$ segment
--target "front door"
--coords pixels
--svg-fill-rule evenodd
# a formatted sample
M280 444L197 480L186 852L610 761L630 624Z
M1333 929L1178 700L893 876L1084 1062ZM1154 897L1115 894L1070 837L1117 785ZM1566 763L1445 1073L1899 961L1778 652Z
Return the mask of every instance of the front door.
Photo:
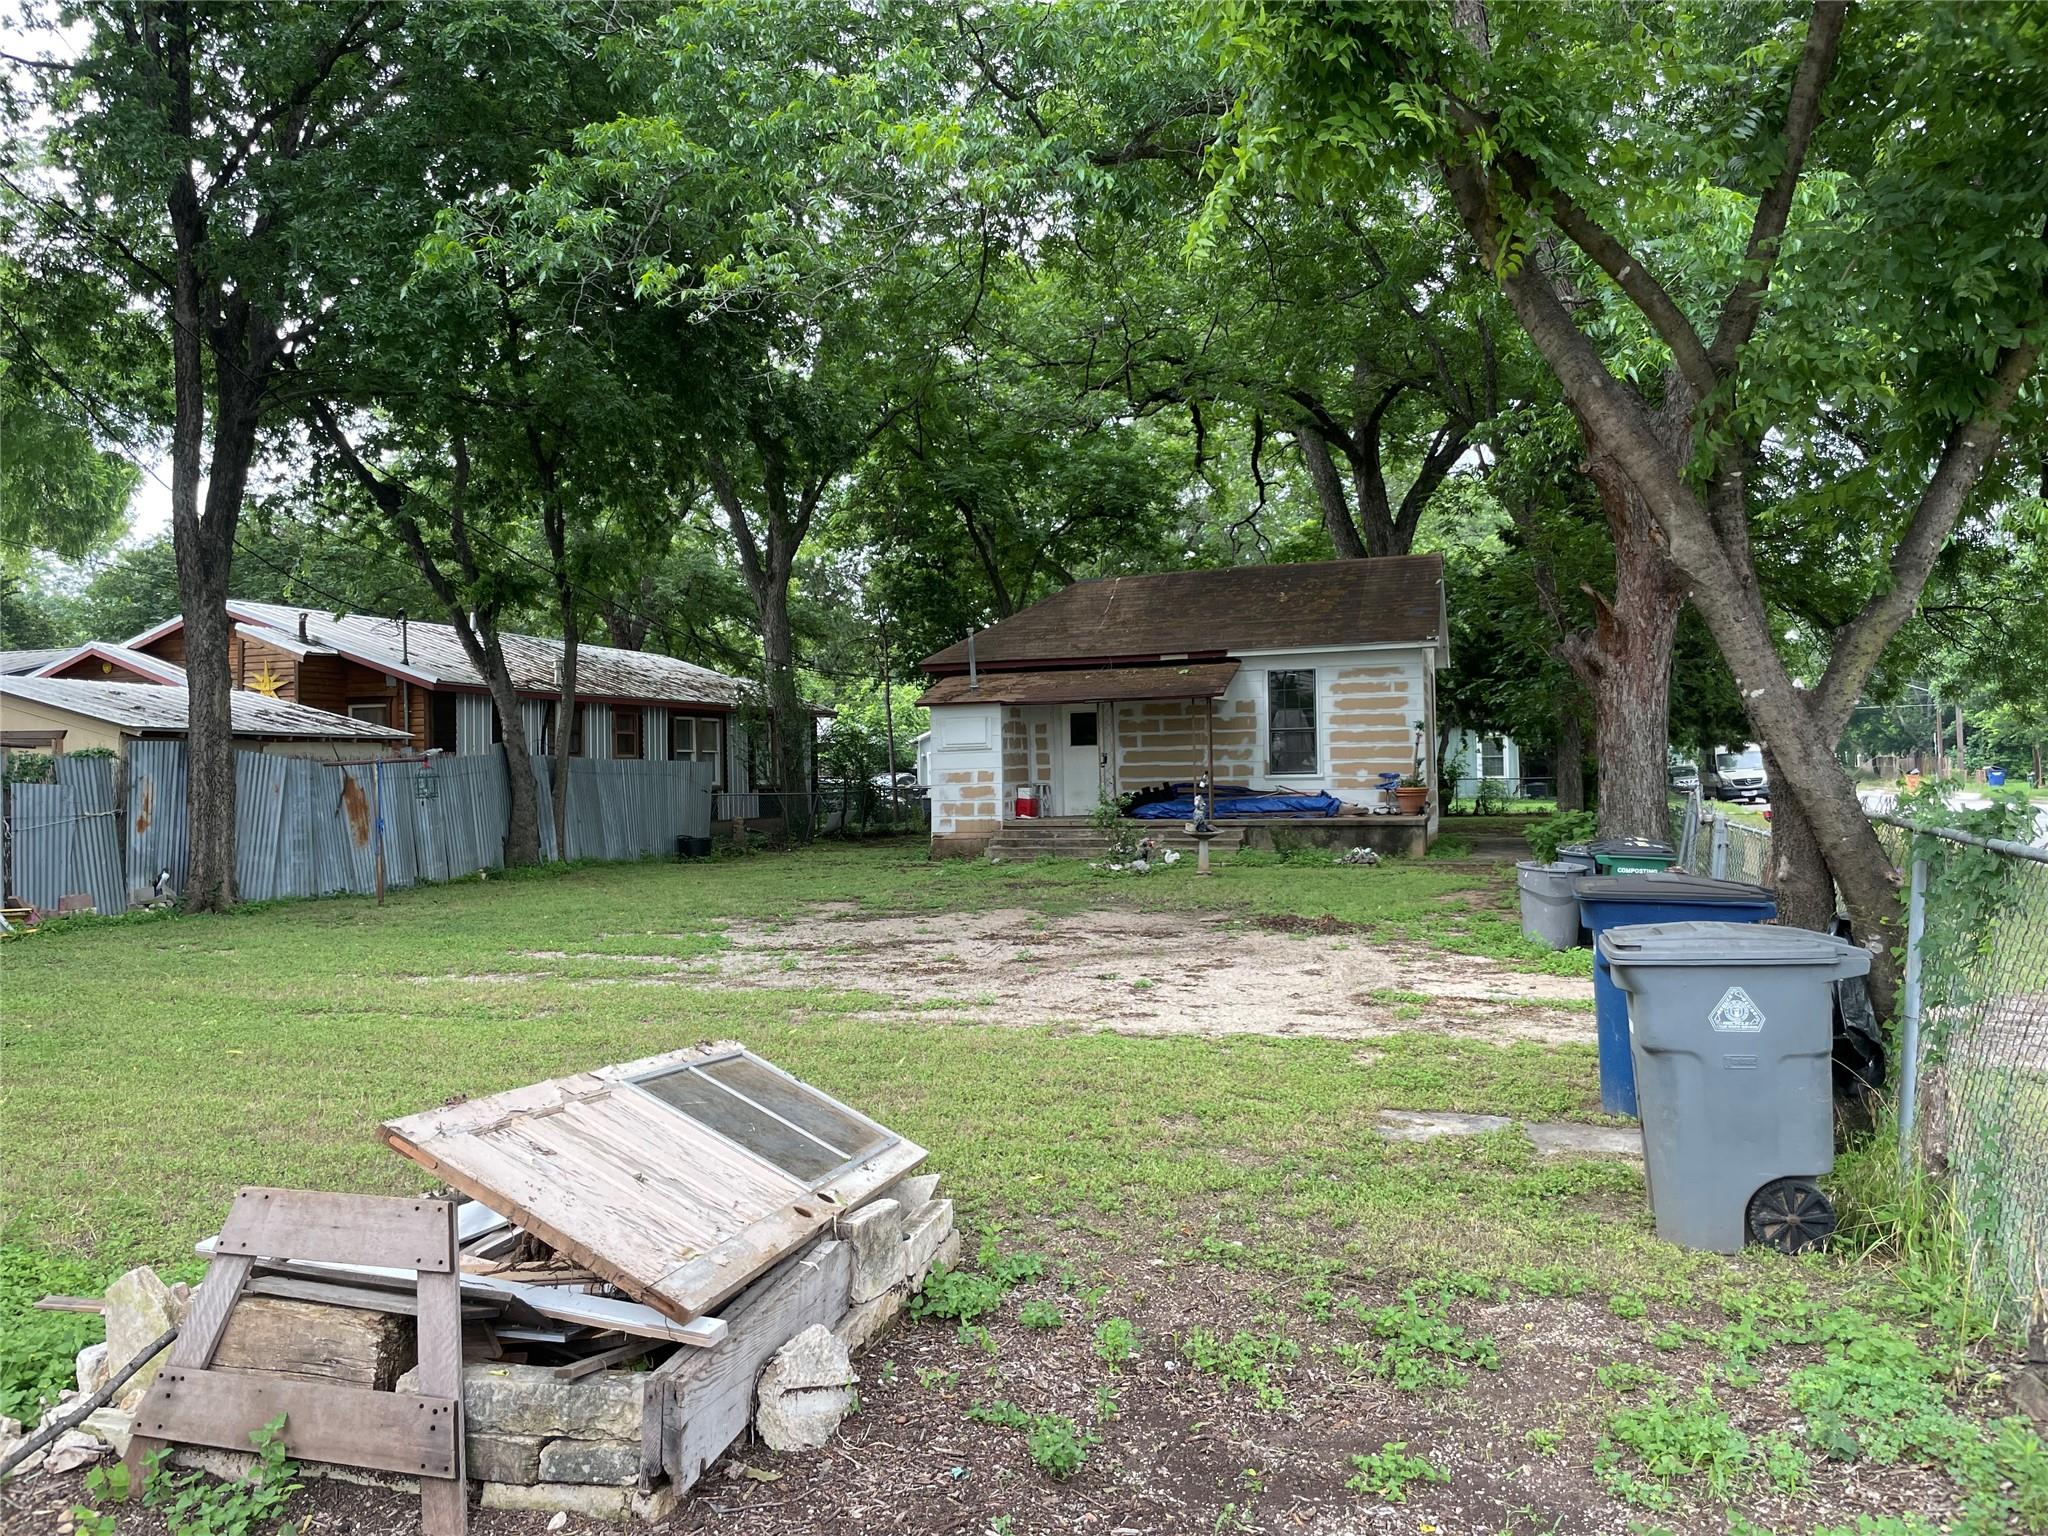
M1058 815L1084 816L1094 811L1103 794L1103 764L1098 711L1094 705L1068 705L1061 708L1057 775Z

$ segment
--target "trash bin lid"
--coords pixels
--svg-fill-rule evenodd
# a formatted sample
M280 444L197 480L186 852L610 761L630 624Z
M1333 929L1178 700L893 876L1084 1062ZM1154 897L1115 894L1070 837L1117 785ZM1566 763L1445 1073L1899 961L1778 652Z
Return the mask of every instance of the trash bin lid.
M1843 975L1858 975L1868 971L1870 952L1852 943L1805 929L1771 925L1698 921L1629 925L1608 929L1599 937L1599 949L1611 964L1645 966L1768 965L1822 965L1842 968Z
M1611 856L1644 855L1658 855L1675 857L1676 851L1669 843L1643 838L1613 838L1593 841L1582 846L1589 852L1597 856L1603 854Z
M1553 874L1567 874L1584 876L1584 864L1566 861L1544 862L1531 860L1517 862L1516 867L1518 871L1535 871Z
M1763 886L1672 871L1643 871L1608 875L1581 875L1573 882L1572 892L1577 899L1640 902L1669 902L1691 904L1775 904L1772 892Z

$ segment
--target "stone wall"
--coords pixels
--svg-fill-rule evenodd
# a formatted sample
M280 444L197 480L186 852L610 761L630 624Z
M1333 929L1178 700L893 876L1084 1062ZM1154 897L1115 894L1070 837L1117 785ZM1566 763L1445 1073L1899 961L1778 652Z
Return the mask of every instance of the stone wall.
M1328 741L1324 756L1332 789L1340 793L1365 789L1381 771L1412 772L1414 760L1414 721L1422 717L1423 701L1412 693L1410 670L1399 666L1374 665L1339 668L1328 673L1329 700L1325 708Z

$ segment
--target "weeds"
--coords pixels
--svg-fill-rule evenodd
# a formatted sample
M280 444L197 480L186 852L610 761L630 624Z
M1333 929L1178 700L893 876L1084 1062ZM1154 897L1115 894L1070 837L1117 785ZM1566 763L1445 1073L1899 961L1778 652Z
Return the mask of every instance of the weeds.
M1106 1320L1096 1329L1094 1344L1096 1355L1114 1369L1136 1357L1140 1349L1139 1336L1134 1325L1124 1318L1119 1317Z
M1018 1321L1025 1328L1038 1331L1055 1331L1064 1327L1065 1319L1059 1308L1049 1301L1035 1299L1025 1302L1019 1310Z
M1072 1420L1061 1414L1034 1415L1006 1399L972 1404L965 1414L969 1420L1024 1432L1027 1450L1034 1463L1057 1481L1072 1476L1084 1463L1096 1437L1080 1433Z
M1620 1467L1616 1444L1634 1453L1642 1473L1659 1492L1673 1480L1699 1477L1713 1496L1726 1498L1748 1462L1751 1450L1749 1439L1734 1427L1710 1390L1702 1385L1688 1401L1659 1396L1639 1407L1617 1409L1609 1416L1606 1428L1612 1442L1596 1458L1595 1469L1617 1495L1652 1508L1669 1507L1663 1497L1647 1498L1633 1471Z
M1436 1486L1450 1482L1449 1474L1424 1457L1407 1454L1405 1442L1387 1442L1376 1452L1354 1455L1349 1460L1354 1473L1346 1482L1347 1489L1377 1496L1394 1503L1406 1503L1409 1488L1417 1483Z
M1182 1352L1196 1369L1251 1389L1259 1406L1273 1412L1285 1407L1285 1393L1273 1376L1275 1369L1291 1365L1300 1357L1299 1347L1281 1335L1256 1335L1240 1329L1227 1341L1207 1329L1193 1328L1182 1341Z
M293 1480L297 1467L287 1458L282 1437L285 1420L281 1414L251 1436L256 1462L246 1479L225 1482L198 1471L172 1475L163 1468L168 1451L161 1449L151 1455L143 1489L143 1504L161 1512L170 1536L247 1536L281 1518L301 1484Z
M1498 1348L1492 1338L1472 1336L1448 1318L1447 1297L1442 1294L1428 1301L1411 1291L1399 1303L1373 1309L1354 1302L1345 1308L1365 1324L1383 1344L1373 1373L1390 1382L1399 1391L1416 1391L1431 1387L1462 1387L1470 1378L1453 1362L1467 1362L1491 1371L1499 1368Z

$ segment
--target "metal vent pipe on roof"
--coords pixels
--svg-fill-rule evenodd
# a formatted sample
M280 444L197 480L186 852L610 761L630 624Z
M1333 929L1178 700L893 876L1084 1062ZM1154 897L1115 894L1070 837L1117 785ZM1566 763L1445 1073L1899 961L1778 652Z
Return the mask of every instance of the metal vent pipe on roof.
M978 691L978 674L976 662L975 641L975 633L971 631L967 639L967 650L969 685L970 691Z
M308 620L308 614L304 611L300 611L297 617L297 636L301 643L309 643Z

